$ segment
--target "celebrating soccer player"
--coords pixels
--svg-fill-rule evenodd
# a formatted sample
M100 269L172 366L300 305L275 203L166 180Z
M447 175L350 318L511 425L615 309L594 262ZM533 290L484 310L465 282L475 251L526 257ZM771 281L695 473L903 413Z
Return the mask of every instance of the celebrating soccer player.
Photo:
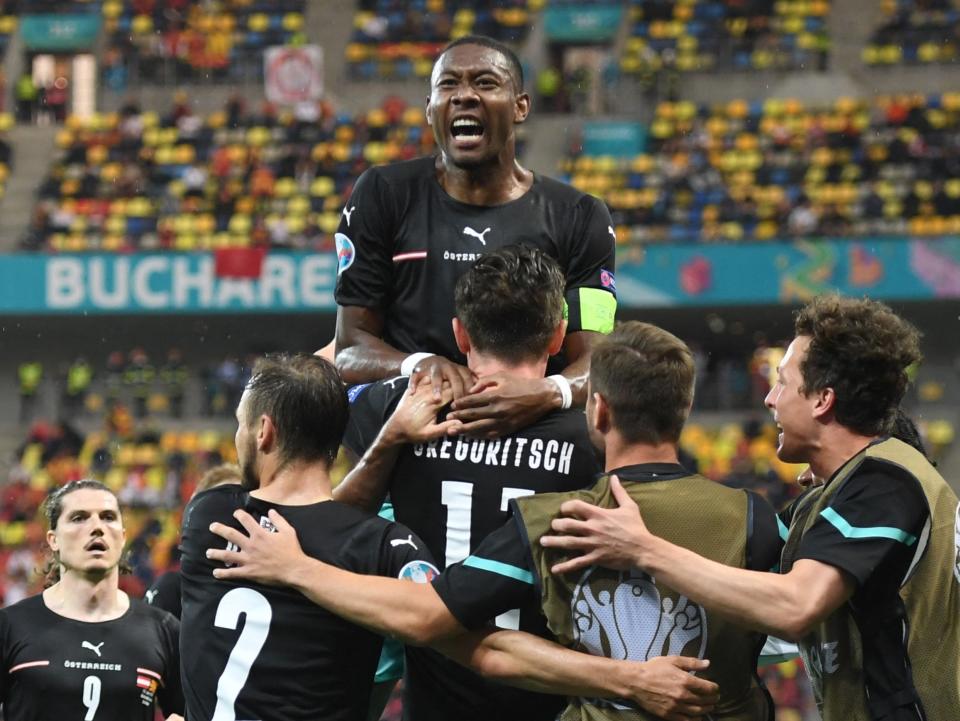
M103 483L80 479L54 490L43 505L49 528L46 539L54 557L48 565L48 579L53 583L42 593L0 610L0 701L6 721L60 721L64 719L153 721L157 705L172 719L182 720L183 705L178 648L179 623L172 615L127 596L118 586L125 532L116 496Z
M516 129L530 113L530 99L523 86L523 72L517 56L506 46L487 37L468 36L450 43L434 64L426 114L439 147L439 155L369 169L360 177L345 207L336 238L339 262L336 298L339 305L336 336L337 364L347 382L356 383L415 373L452 386L454 415L471 434L497 434L523 427L555 408L584 402L588 349L597 336L612 329L616 304L614 270L614 233L609 212L599 199L523 168L516 161ZM514 243L536 247L558 260L564 273L569 322L563 348L568 367L549 378L523 378L504 373L498 384L478 388L455 342L450 323L455 282L479 256Z

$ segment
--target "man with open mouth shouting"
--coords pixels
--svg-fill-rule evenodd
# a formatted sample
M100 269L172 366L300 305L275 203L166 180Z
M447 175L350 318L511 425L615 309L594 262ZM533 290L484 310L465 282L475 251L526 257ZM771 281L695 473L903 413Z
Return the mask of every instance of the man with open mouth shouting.
M552 410L584 403L588 350L598 335L612 330L616 304L614 266L615 235L608 210L598 199L521 167L516 159L516 129L530 113L530 98L523 88L523 70L515 54L505 45L483 36L469 36L450 43L434 64L426 111L439 151L437 155L370 169L359 178L345 207L337 234L338 278L337 365L347 383L362 383L400 375L430 378L437 389L451 383L455 397L450 418L461 421L465 434L497 436L528 425ZM479 256L516 243L536 247L559 262L565 278L568 329L560 356L552 360L550 377L525 380L504 374L478 382L457 348L451 328L454 284Z

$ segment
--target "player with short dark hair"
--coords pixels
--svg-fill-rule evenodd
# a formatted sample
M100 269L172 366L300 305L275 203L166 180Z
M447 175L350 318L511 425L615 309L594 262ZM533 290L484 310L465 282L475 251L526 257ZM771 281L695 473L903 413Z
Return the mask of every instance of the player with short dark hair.
M47 567L49 584L43 593L0 610L0 703L5 721L60 721L64 719L153 721L158 706L172 719L182 720L183 705L178 648L179 623L169 614L130 597L119 589L119 577L126 534L116 496L103 484L90 480L74 481L51 492L43 506L48 523L47 541L53 556Z
M957 546L958 497L919 450L890 435L894 430L900 402L908 384L907 368L920 361L919 332L882 303L824 295L807 304L797 315L794 337L778 369L778 379L764 401L781 429L777 454L787 462L808 462L814 476L826 482L809 490L780 515L785 539L779 573L752 573L718 564L657 537L660 531L646 527L636 504L621 496L619 509L600 509L574 502L562 509L573 517L554 521L554 530L572 535L543 538L544 545L585 554L553 567L555 573L576 571L595 564L644 569L710 609L747 626L798 641L824 721L937 721L960 718L960 675L957 662L960 645L960 574Z
M592 479L600 469L579 410L555 410L532 424L500 438L435 437L438 432L458 430L459 422L428 423L426 436L419 422L410 423L411 414L435 416L452 396L448 391L436 399L428 383L411 392L406 377L351 389L351 415L343 445L362 460L334 491L335 498L371 511L377 510L388 492L395 518L424 540L440 569L467 558L487 535L504 524L509 500L524 495L581 488ZM509 246L484 255L456 282L454 334L480 384L505 371L515 377L542 378L549 355L562 344L565 323L563 317L564 278L556 261L536 248ZM496 685L426 649L409 649L403 704L410 719L486 719L493 716L551 720L562 707L562 699ZM545 634L542 619L534 603L496 619L498 626ZM406 433L412 426L418 435Z
M454 41L440 54L433 69L426 113L439 148L438 155L369 169L359 178L347 203L336 236L339 263L337 286L337 364L348 383L362 383L400 375L432 378L434 386L449 382L454 395L453 414L470 433L499 434L527 425L551 410L584 402L588 351L597 336L612 329L615 310L615 234L610 216L602 200L521 167L516 159L516 128L525 121L531 109L518 60L507 47L485 36L468 36ZM476 259L496 249L517 244L538 248L559 261L564 277L569 323L563 346L564 360L554 364L564 372L537 379L505 377L497 387L478 388L450 329L454 284Z

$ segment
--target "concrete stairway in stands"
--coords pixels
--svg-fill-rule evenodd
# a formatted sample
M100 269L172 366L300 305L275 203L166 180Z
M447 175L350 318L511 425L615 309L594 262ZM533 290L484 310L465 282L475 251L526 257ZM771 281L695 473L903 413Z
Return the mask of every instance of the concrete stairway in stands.
M58 126L37 127L20 125L13 128L7 134L13 148L13 165L7 181L5 196L0 203L0 252L9 252L15 249L29 225L35 205L35 193L48 171L55 153L54 142Z

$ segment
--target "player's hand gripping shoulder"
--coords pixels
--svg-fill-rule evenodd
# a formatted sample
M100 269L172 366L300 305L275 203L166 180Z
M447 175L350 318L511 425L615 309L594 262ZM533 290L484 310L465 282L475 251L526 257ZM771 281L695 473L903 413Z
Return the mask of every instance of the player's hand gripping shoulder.
M271 509L267 515L276 530L272 531L262 527L249 513L242 510L235 511L234 516L241 524L248 535L220 523L212 523L209 530L234 545L238 550L213 548L206 550L208 559L224 562L229 567L213 569L214 577L221 579L241 579L269 585L291 585L298 575L300 562L308 560L299 543L295 529L275 510Z
M515 377L503 372L483 377L469 389L469 394L453 401L453 412L447 417L462 422L460 433L472 436L491 438L499 437L530 425L550 411L561 407L561 398L556 386L553 382L545 378L536 379Z
M449 388L454 399L464 396L475 383L476 377L470 369L439 355L434 355L422 359L414 369L410 382L410 388L416 390L421 383L428 382L433 389L434 396L440 398L441 389Z
M458 432L461 425L460 421L450 420L438 422L437 417L442 408L449 404L454 397L452 388L448 383L438 390L432 380L419 383L415 386L411 383L391 416L384 425L381 433L384 444L390 446L408 443L422 443Z
M540 540L542 546L580 554L568 560L555 564L551 569L554 574L566 573L596 565L618 570L624 570L637 567L645 568L645 552L659 540L649 532L642 519L638 506L624 489L616 476L612 476L610 485L613 496L618 503L617 508L601 508L579 500L567 501L560 506L560 517L552 521L551 528L557 535L545 535Z

